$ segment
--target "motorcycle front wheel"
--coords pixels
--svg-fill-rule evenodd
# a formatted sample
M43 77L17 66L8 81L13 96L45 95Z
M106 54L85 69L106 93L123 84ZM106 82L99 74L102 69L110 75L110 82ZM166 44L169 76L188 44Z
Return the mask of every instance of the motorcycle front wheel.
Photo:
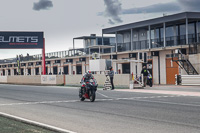
M96 95L95 91L91 90L90 93L89 97L91 102L94 102L95 100Z
M85 99L82 95L82 91L83 90L79 89L79 97L80 101L84 101Z

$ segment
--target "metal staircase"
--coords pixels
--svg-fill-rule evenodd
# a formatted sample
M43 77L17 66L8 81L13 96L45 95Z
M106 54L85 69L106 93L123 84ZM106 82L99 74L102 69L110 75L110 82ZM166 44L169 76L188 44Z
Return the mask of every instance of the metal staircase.
M180 49L179 48L177 53L178 55L178 60L174 60L173 56L172 59L172 61L176 62L180 67L186 71L188 75L199 75L199 74L188 59L186 55L183 55Z

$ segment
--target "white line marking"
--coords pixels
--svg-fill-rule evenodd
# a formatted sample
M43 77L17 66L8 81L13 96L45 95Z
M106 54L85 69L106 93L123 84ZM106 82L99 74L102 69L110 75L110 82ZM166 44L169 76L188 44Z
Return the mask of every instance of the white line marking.
M10 106L25 105L31 105L42 104L46 104L61 103L70 103L79 102L79 100L69 100L67 101L48 101L34 102L30 102L18 103L14 103L0 104L0 106ZM109 97L103 94L102 95L105 97L110 99L95 99L98 101L107 101L122 100L131 100L144 99L151 99L155 98L153 99L165 97L167 96L159 96L143 97L138 97L122 98L115 98ZM180 97L178 96L172 96L175 97ZM97 92L100 94L101 96L101 93ZM146 101L144 100L142 100L144 101ZM189 103L188 105L190 105ZM146 100L147 101L149 100Z
M69 130L67 130L53 126L38 122L27 119L12 115L1 112L0 111L0 115L4 116L5 117L11 118L16 120L23 121L23 122L31 124L42 127L46 127L47 129L54 130L59 132L72 133L77 133Z
M46 101L36 102L32 102L18 103L14 103L4 104L0 104L0 106L7 106L20 105L31 105L38 104L42 104L49 103L47 104L54 103L71 103L81 101L79 100L71 100L67 101Z
M150 102L154 103L158 103L169 104L176 105L189 106L200 107L200 105L191 104L179 103L166 102L160 101L153 101L147 100L143 100L137 99L139 100L136 99L132 99L138 101Z
M10 84L0 84L0 86L16 86L20 87L18 86L29 87L38 87L42 88L40 87L47 88L62 88L73 89L77 89L80 87L76 87L62 86L53 86L49 85L51 86L41 85L24 85Z
M108 98L109 97L99 92L96 92L99 94L103 96L104 97Z

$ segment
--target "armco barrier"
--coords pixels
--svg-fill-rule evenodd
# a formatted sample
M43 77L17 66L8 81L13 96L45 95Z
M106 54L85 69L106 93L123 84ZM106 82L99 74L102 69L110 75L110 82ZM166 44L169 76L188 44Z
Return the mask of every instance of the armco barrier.
M181 75L181 85L200 85L200 75Z

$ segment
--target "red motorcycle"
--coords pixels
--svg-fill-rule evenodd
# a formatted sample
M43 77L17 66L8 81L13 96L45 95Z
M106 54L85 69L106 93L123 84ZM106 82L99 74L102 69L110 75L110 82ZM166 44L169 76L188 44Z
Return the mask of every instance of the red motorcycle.
M86 99L90 99L91 102L94 102L96 97L96 92L98 84L97 83L95 79L90 79L89 81L83 82L80 89L79 90L79 97L80 101L84 101Z

